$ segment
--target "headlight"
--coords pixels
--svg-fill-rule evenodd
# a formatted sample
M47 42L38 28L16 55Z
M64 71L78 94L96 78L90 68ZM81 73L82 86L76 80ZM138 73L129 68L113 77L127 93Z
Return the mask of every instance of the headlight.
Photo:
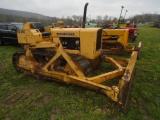
M76 46L80 46L80 44L79 40L76 40L75 42Z

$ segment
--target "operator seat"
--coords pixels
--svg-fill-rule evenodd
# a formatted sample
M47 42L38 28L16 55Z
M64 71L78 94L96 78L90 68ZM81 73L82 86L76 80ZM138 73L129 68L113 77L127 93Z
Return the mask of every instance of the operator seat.
M38 29L42 34L42 36L50 36L51 33L49 32L45 32L44 26L39 22L31 22L31 28L34 29Z

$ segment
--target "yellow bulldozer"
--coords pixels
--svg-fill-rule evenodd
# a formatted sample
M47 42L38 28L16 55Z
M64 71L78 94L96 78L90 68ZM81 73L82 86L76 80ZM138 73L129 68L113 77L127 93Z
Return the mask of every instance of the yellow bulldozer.
M138 46L133 46L135 47L129 46L128 45L129 30L127 29L103 29L102 42L102 48L104 52L108 55L110 54L123 55L123 53L132 53L132 51L138 51L138 59L140 59L140 54L141 42L139 42Z
M123 59L108 57L104 54L104 50L102 48L103 34L104 30L100 28L85 28L84 26L81 28L63 28L63 21L58 22L59 27L51 28L48 31L41 27L38 29L40 23L28 22L24 23L23 30L18 31L18 41L20 44L24 44L24 51L20 51L14 54L12 59L15 69L20 73L33 76L51 80L84 87L101 93L106 95L114 101L118 103L119 109L122 111L126 111L128 106L131 90L131 84L133 80L134 69L138 54L137 50L133 49L131 55L129 59ZM113 66L115 70L107 71L98 75L93 75L92 72L103 67L102 63L107 63ZM117 85L110 86L106 85L107 82L118 77L119 79Z

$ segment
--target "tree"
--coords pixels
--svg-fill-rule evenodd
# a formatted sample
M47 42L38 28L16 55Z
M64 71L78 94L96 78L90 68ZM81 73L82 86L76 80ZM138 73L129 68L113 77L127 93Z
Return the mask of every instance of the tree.
M104 21L107 21L109 17L108 15L105 15L103 18Z
M97 16L97 22L101 22L102 21L102 17L101 16Z
M82 20L82 16L81 15L77 16L78 15L73 15L72 17L74 21L75 24L81 25Z

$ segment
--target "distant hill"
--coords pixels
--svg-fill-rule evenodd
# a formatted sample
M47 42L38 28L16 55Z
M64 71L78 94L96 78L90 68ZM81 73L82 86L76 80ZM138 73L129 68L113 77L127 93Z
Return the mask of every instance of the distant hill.
M17 16L26 17L35 17L41 19L42 18L46 18L47 16L35 13L22 11L15 10L11 10L2 8L0 8L0 14L4 14Z

